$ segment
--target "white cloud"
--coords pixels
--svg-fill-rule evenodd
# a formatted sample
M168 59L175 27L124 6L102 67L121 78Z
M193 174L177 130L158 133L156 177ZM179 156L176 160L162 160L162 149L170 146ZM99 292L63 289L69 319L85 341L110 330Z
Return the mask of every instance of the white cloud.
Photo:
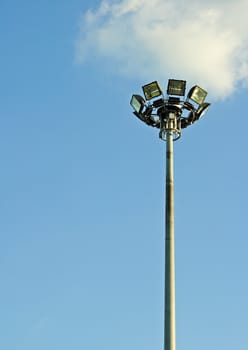
M88 60L104 60L108 65L108 69L145 80L157 79L162 83L170 78L186 79L192 83L196 83L209 90L212 96L222 98L231 94L238 84L246 84L248 80L248 23L247 19L248 7L248 0L211 0L207 2L192 0L162 0L123 0L115 2L102 1L98 8L83 14L80 25L80 31L76 46L76 57L78 62L83 63Z

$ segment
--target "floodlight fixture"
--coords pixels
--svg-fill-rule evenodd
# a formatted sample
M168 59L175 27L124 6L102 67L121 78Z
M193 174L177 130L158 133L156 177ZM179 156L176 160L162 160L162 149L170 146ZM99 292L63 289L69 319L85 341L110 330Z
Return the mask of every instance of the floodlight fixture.
M159 98L161 99L156 100L153 102L153 106L154 108L158 108L164 105L165 103L163 98Z
M167 89L167 94L170 95L184 96L185 94L186 85L186 81L182 80L169 79Z
M158 82L157 81L153 81L155 82L152 82L143 86L142 87L145 97L146 100L150 100L159 96L163 94L162 90Z
M131 99L130 103L133 108L137 113L141 113L145 105L145 101L143 97L139 95L135 94L134 94Z
M188 98L195 102L199 105L200 105L204 102L205 98L207 95L207 91L196 85L197 86L192 87L189 92L187 98Z
M176 97L169 97L168 101L168 105L180 105L180 98Z
M206 103L202 103L199 107L196 112L197 116L197 120L204 116L208 110L210 106L210 103L204 102Z

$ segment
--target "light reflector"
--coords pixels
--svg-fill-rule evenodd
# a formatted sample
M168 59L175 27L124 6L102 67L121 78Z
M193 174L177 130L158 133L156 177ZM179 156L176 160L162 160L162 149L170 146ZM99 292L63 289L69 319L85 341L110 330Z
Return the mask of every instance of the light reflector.
M170 95L184 96L185 94L186 85L186 81L182 80L169 79L167 89L167 94Z
M188 97L190 99L200 105L204 102L205 98L207 95L207 91L206 91L200 87L196 85L197 86L192 87L189 92Z
M147 84L142 87L146 100L149 100L159 96L162 95L162 90L158 82L156 81Z

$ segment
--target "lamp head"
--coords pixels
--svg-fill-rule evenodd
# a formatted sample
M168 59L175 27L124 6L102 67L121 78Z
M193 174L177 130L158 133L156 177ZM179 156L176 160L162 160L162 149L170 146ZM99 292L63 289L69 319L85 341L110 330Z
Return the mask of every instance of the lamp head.
M167 94L169 95L184 96L185 94L186 85L186 81L182 80L169 79L167 89Z
M149 100L159 96L162 95L162 90L158 82L157 81L153 81L155 82L152 82L143 86L142 87L144 94L146 100Z
M210 103L204 102L206 103L202 103L199 107L196 112L197 116L198 121L203 115L205 115L208 110L210 106Z
M145 101L142 96L135 94L134 94L131 99L130 103L133 108L137 113L141 113L145 105Z
M165 103L164 99L162 98L159 99L154 101L153 102L153 106L156 108L158 108L164 105Z
M168 102L169 105L180 105L180 98L176 97L169 97Z
M189 92L187 98L190 99L199 105L200 105L204 102L205 98L207 95L207 91L196 85L197 86L192 87Z

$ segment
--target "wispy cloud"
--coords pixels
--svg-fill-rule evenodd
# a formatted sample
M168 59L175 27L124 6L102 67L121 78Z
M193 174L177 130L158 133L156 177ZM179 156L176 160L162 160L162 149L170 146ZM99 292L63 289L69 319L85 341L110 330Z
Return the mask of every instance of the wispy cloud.
M194 83L198 83L209 90L214 97L223 98L231 94L238 84L246 84L248 80L248 23L247 19L248 7L248 0L211 0L207 2L194 0L183 1L179 0L122 0L117 2L107 1L102 1L97 9L90 9L82 15L79 34L76 46L76 60L81 63L96 58L96 61L104 59L108 63L108 68L126 75L144 79L157 79L162 82L170 77L177 78L184 78Z

